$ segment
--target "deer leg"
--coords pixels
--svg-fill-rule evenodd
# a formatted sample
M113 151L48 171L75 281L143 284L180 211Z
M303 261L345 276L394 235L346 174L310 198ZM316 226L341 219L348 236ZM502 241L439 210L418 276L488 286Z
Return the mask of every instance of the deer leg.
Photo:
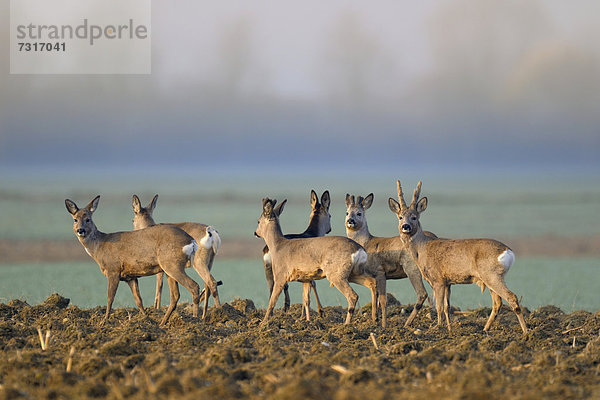
M351 282L359 284L366 287L370 290L372 302L371 303L372 307L371 308L371 314L373 323L376 323L377 319L377 308L378 300L377 283L373 278L369 278L365 276L357 275L351 275L348 280Z
M163 268L168 277L175 279L178 283L185 287L190 292L192 296L193 306L193 317L196 318L198 317L199 303L199 285L192 279L187 275L183 269L172 269L166 270Z
M444 290L444 313L448 328L449 333L451 332L450 319L450 314L449 316L450 308L450 300L451 286L450 284L446 284Z
M221 304L218 292L218 285L219 285L215 280L211 273L209 278L212 278L211 282L214 281L214 291L212 285L211 288L211 295L213 296L215 303L216 308L221 306ZM215 255L214 251L211 250L211 253L210 260L207 265L209 272L211 271Z
M384 273L379 273L376 282L376 289L378 293L379 305L381 310L382 322L382 326L384 329L387 325L387 317L386 313L387 305L387 291L386 287L387 283L387 280Z
M377 323L377 306L379 301L378 296L377 286L375 282L375 281L366 280L366 284L370 291L372 300L371 303L371 318L373 323Z
M434 294L436 303L437 319L437 326L440 327L442 326L442 315L444 306L445 296L445 288L443 283L442 285L438 285L434 286Z
M516 314L522 330L526 336L528 329L523 317L522 311L519 305L517 297L514 293L507 288L502 276L494 276L484 280L484 282L489 289L492 290L502 297L509 305Z
M408 327L413 321L422 307L423 304L426 299L428 300L430 308L431 310L431 302L429 298L422 279L421 275L419 271L412 271L408 272L405 270L408 276L409 280L415 291L417 295L417 301L412 311L404 325L404 327Z
M160 324L162 327L166 324L171 314L175 309L177 305L180 295L177 281L173 278L167 275L167 282L169 286L170 294L170 302L167 310Z
M156 309L160 309L161 304L161 300L163 283L163 278L164 272L160 271L162 272L157 273L156 276L156 288L155 293L154 308Z
M355 309L356 304L358 300L358 296L354 290L352 289L347 280L340 278L329 278L330 282L345 296L348 302L348 310L346 319L344 324L348 325L350 322ZM374 302L377 299L373 299Z
M194 257L194 268L205 283L204 310L202 319L204 319L208 305L209 296L212 295L215 300L215 305L220 308L220 301L217 286L217 282L211 274L210 269L212 265L212 259L214 255L211 248L207 250L204 250L199 254ZM209 252L212 254L205 254Z
M496 293L492 290L490 290L490 293L493 301L492 310L488 319L487 323L485 324L484 331L487 332L496 318L499 310L501 306L502 302L501 296Z
M118 287L119 281L119 275L109 275L108 278L107 303L107 307L104 319L104 321L107 321L109 317L114 299Z
M143 316L147 316L147 315L144 309L142 299L139 290L138 280L139 279L135 278L131 280L126 281L129 286L132 292L135 301L137 306L140 310L140 311Z
M206 286L200 291L199 304L201 304L204 300L205 302L206 294Z
M310 295L311 283L309 282L303 282L303 305L302 307L306 314L306 320L310 322Z
M285 312L289 311L290 305L290 298L288 288L289 287L288 283L286 283L283 288L285 298L284 301L284 312Z
M263 259L265 270L265 275L270 295L272 295L274 286L274 281L273 266L271 257L269 251L266 246L263 250ZM288 289L288 283L286 282L283 288L285 297L284 304L284 312L288 311L290 307L290 299Z
M208 304L210 295L209 296L210 290L208 284L205 284L204 292L205 292L204 304L203 306L202 319L204 320L206 316L208 308ZM199 303L201 302L200 300Z
M270 297L268 306L263 320L261 323L262 326L266 325L266 324L268 320L271 315L280 294L284 287L285 283L277 282L275 282L274 285L273 290Z
M310 283L314 294L318 310L319 315L322 319L325 316L324 311L319 298L318 295L316 288L316 281L311 281Z

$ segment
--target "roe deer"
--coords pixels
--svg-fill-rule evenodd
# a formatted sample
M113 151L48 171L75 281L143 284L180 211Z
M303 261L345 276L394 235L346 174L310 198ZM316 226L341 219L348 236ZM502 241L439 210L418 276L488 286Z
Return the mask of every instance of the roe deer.
M299 234L287 234L283 235L288 239L299 238L317 237L327 235L331 230L330 215L329 211L330 201L329 191L327 190L322 194L320 203L316 192L311 189L311 213L309 217L309 222L308 226L304 232ZM266 278L270 294L272 293L274 282L273 278L272 261L268 246L263 247L263 259ZM312 280L310 284L314 293L318 309L319 314L322 318L324 314L316 288L316 283ZM288 284L286 283L283 288L285 297L284 306L284 312L288 312L290 305L290 299L288 291ZM301 318L305 311L303 306Z
M412 257L405 247L400 236L388 237L378 237L372 236L367 225L366 212L372 205L374 197L373 192L365 197L346 194L346 211L345 224L347 237L355 241L364 247L368 254L368 262L381 273L385 275L384 284L386 279L402 279L408 277L417 295L417 301L413 310L403 326L408 327L421 309L423 303L428 297L420 272ZM386 316L386 300L385 296L380 302L383 326L385 326ZM425 232L426 235L436 238L432 232Z
M505 275L513 264L515 259L513 251L507 246L493 239L466 239L452 240L427 237L422 230L419 219L421 214L427 207L427 196L420 199L421 181L414 192L411 204L407 206L404 200L400 181L397 180L398 202L392 198L389 199L389 208L398 216L400 234L423 276L433 287L438 318L438 326L442 325L441 313L445 315L448 331L451 332L449 311L450 305L450 285L455 284L477 283L484 292L486 286L490 291L493 303L492 310L484 329L486 333L496 318L502 303L502 299L506 300L517 316L523 333L527 335L527 327L516 295L507 288L504 279Z
M216 307L221 307L216 281L210 272L216 254L220 245L221 241L219 234L213 227L198 223L188 222L183 223L165 224L175 226L181 229L194 238L199 246L194 258L193 266L205 283L204 298L204 303L202 319L206 318L209 296L211 293L214 298ZM146 207L142 207L139 197L134 194L132 198L132 202L134 213L133 226L134 224L134 231L156 225L153 219L152 214L157 202L158 193ZM163 279L163 272L160 272L156 274L157 278L154 308L160 308Z
M97 208L100 196L96 196L84 209L79 209L73 201L66 199L65 204L68 211L73 216L73 230L85 250L97 263L108 281L107 306L104 322L108 319L119 282L124 281L128 283L140 312L146 316L139 290L137 277L153 275L161 271L166 272L170 289L170 305L160 325L165 325L177 305L179 297L178 281L191 292L193 299L193 316L198 317L199 297L199 286L184 271L187 264L192 262L198 246L193 238L177 227L169 226L156 226L138 231L106 233L99 231L92 220L92 215Z
M376 304L377 282L372 271L367 270L367 255L364 249L357 243L345 237L337 236L326 236L320 237L288 239L283 235L279 222L279 217L287 200L275 207L277 201L266 198L262 200L262 213L258 221L258 226L254 236L263 238L270 250L273 268L274 285L264 319L261 324L266 324L272 312L278 298L285 284L290 281L303 281L303 306L306 312L306 319L310 320L308 309L310 300L310 281L326 278L345 296L348 302L348 309L345 324L349 324L354 311L358 296L349 284L349 281L364 285L370 289L373 297L373 316L374 322L376 315Z

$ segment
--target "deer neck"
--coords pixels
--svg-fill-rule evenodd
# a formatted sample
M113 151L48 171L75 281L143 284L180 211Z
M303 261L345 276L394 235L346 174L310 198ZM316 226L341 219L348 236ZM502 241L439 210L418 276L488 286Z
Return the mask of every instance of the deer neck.
M279 246L281 242L286 240L283 234L278 220L273 220L268 224L264 238L265 242L269 249L276 251Z
M148 216L143 219L140 229L143 229L156 225L156 224L152 217Z
M351 229L346 226L346 231L347 237L360 244L363 245L374 237L369 233L369 229L366 220L359 230Z
M319 214L313 212L310 217L309 219L309 223L307 228L303 233L303 235L318 236L324 236L326 233L324 228L320 222Z
M96 229L94 229L91 233L84 238L78 237L79 240L90 257L94 258L94 259L100 244L104 241L106 234Z
M409 252L415 261L418 266L419 264L419 256L424 253L426 243L434 239L427 237L424 233L420 225L417 231L414 235L408 236L401 233L402 240L406 248Z

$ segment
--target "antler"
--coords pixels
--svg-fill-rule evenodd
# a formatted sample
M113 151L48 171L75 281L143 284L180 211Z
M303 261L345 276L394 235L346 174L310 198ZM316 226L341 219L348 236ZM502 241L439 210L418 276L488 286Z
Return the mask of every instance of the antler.
M267 197L268 198L263 198L262 202L263 204L263 214L264 216L269 218L270 217L277 202L277 200L273 199L271 199Z
M422 182L420 180L417 185L417 188L414 190L413 195L412 201L410 205L410 207L416 207L416 204L419 198L421 189Z
M399 180L397 180L397 188L398 196L400 203L401 209L403 209L407 208L407 206L404 199L401 184Z

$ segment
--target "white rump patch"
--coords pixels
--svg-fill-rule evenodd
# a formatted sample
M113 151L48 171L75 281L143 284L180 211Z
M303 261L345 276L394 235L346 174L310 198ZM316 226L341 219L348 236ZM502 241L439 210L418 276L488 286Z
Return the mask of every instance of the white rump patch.
M498 257L498 261L506 268L507 272L513 264L515 260L515 256L512 250L508 249L501 253Z
M213 227L209 226L206 229L206 233L204 237L200 241L200 245L208 250L212 247L214 253L216 254L221 244L221 240L219 234Z
M193 254L198 250L198 246L195 240L194 240L189 244L187 245L182 248L184 254L186 254L189 258Z
M351 257L353 265L357 265L366 263L368 258L366 251L363 249L359 249L357 252L353 253Z
M266 253L263 255L263 259L266 265L272 265L272 259L270 253Z

